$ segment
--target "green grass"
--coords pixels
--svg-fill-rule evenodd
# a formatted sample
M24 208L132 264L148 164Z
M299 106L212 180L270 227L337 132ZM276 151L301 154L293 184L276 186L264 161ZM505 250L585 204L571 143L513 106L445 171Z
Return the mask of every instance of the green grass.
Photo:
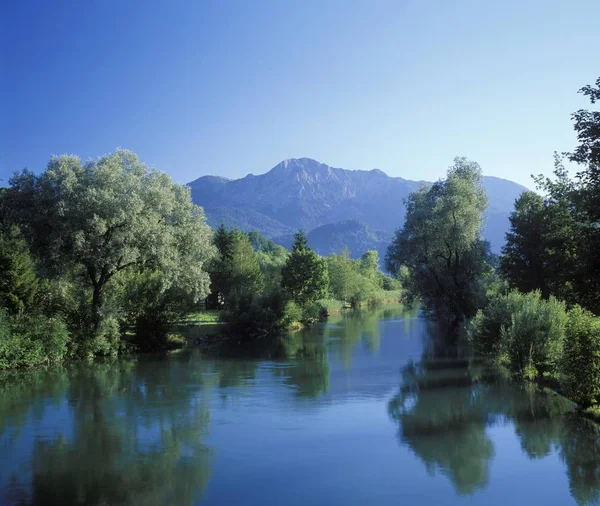
M189 314L184 318L174 327L173 332L179 336L186 342L194 342L208 335L218 333L221 329L223 324L219 317L219 311L215 310L205 310Z
M322 311L324 311L328 316L338 314L341 312L344 307L343 302L335 299L322 299L317 301Z
M188 314L181 322L181 324L186 325L194 325L211 324L215 324L220 323L219 315L219 311L215 310L206 310Z

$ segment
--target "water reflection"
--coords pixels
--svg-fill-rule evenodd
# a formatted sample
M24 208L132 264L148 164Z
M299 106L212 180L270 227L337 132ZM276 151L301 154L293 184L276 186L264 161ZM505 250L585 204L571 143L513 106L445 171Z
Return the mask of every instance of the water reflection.
M44 430L34 439L28 464L12 470L8 480L8 492L4 503L39 505L76 504L96 505L171 504L193 504L203 491L210 475L211 451L201 443L209 421L206 397L213 385L212 377L201 369L185 367L185 362L166 362L163 368L122 361L101 364L94 367L80 367L69 371L68 385L63 391L62 401L44 415L52 433L46 434ZM33 429L24 404L19 411L9 413L8 425ZM4 441L3 454L17 452L26 439L20 440L14 435ZM10 403L13 385L5 384L2 394L3 405ZM43 403L33 402L32 421L36 420L35 411L44 411ZM39 382L30 382L31 394L39 393ZM69 423L65 426L56 424L62 420ZM9 467L11 463L6 461L1 467Z
M400 390L388 403L388 414L398 425L398 437L401 445L408 447L423 463L430 474L440 473L448 478L459 495L469 495L486 488L490 481L490 465L495 455L495 446L488 429L495 426L513 425L523 453L530 459L543 459L556 450L565 464L571 493L578 504L597 504L600 500L600 427L576 415L571 402L549 391L543 391L536 387L515 385L482 365L461 357L454 347L454 352L430 342L425 345L422 360L418 363L410 362L402 369Z
M398 306L340 315L321 327L257 344L240 355L231 351L207 358L197 349L169 357L154 357L8 374L0 376L0 504L39 505L70 504L114 505L273 504L393 504L402 503L409 488L413 497L428 496L419 504L470 504L503 505L539 499L540 490L546 491L546 504L596 504L600 502L600 428L571 414L571 404L555 394L513 384L470 359L459 341L449 348L439 330ZM566 479L530 484L530 464ZM508 474L511 496L498 497L497 482ZM509 461L502 460L507 445L512 447Z

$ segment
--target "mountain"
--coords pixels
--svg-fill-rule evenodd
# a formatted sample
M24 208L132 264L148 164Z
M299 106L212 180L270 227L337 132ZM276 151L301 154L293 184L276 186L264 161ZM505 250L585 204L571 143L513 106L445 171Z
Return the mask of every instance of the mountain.
M308 158L284 160L266 173L258 176L250 174L243 178L232 180L216 176L202 176L189 184L194 202L204 207L208 222L214 226L224 223L247 231L255 230L281 244L289 242L289 236L301 228L312 233L313 242L320 252L326 252L347 242L359 247L370 245L368 249L381 249L380 242L388 243L393 232L403 224L405 213L403 199L426 182L409 180L398 177L390 177L380 170L350 170L335 168ZM516 197L527 188L513 182L495 177L484 177L484 185L489 197L489 207L486 217L487 224L485 235L496 252L501 248L508 225L508 217Z
M358 220L347 220L339 222L323 225L314 229L307 233L308 245L322 256L340 252L345 246L349 249L351 257L358 258L367 250L377 250L381 259L384 257L393 234L374 230ZM293 234L273 238L275 242L290 250L294 239Z

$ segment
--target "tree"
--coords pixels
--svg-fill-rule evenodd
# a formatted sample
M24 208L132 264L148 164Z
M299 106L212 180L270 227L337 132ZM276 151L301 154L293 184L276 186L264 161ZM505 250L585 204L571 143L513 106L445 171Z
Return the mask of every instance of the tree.
M377 281L379 272L379 253L375 250L369 250L362 255L360 261L361 272L363 276L367 277L373 281Z
M574 152L568 154L570 160L584 166L583 170L577 174L575 188L572 192L572 200L577 212L577 220L580 226L580 253L581 270L584 274L580 279L578 290L584 299L587 307L597 312L600 311L600 163L600 111L593 111L581 109L573 114L574 126L579 143ZM588 85L578 90L594 104L600 100L600 77L593 86Z
M596 319L594 315L577 306L569 312L566 330L566 336L562 361L562 370L564 374L564 381L565 389L569 398L585 407L597 403L600 399L600 321Z
M407 212L403 228L397 231L386 255L386 267L392 273L398 275L402 266L407 266L409 273L406 287L409 296L420 297L426 311L438 318L456 324L465 317L472 317L485 302L486 294L484 277L491 271L489 247L481 238L482 214L487 205L487 197L483 188L481 170L479 165L464 158L456 158L453 166L449 169L447 178L428 187L423 187L410 195L406 202Z
M591 111L582 109L572 114L572 118L575 123L574 128L577 133L579 144L573 153L569 153L569 158L573 161L582 164L591 164L594 170L594 174L590 173L587 177L591 178L597 175L600 168L600 111ZM595 86L587 85L580 89L579 92L590 99L591 105L600 100L600 77L595 81Z
M227 303L229 298L246 294L256 294L263 289L263 277L257 256L247 235L236 229L227 230L223 224L216 230L213 241L218 253L211 263L210 271L211 281L211 293L210 302L215 306L219 307Z
M35 265L25 241L16 228L11 228L0 234L0 308L5 308L12 313L19 313L32 306L38 287L38 280L35 270Z
M506 242L502 250L502 255L500 261L500 269L511 288L517 288L523 292L539 289L545 298L550 294L546 283L545 260L545 247L543 242L545 211L545 203L541 196L533 192L526 191L522 193L515 202L515 208L509 218L511 230L506 233Z
M174 284L184 287L196 300L207 295L209 288L209 277L204 268L213 255L210 228L205 224L203 209L191 203L190 192L187 187L175 184L166 174L146 168L134 153L119 149L114 153L84 164L75 156L59 156L51 159L45 172L38 176L26 171L21 172L10 180L11 187L6 196L9 219L21 224L35 254L39 257L46 273L59 275L67 269L75 269L90 288L90 322L95 335L103 319L104 296L107 287L118 274L129 269L142 268L163 272L163 290Z
M233 244L232 259L232 291L238 294L258 294L264 288L263 275L258 260L257 256L248 238L245 234L240 234L235 237Z
M578 203L579 185L571 180L560 156L555 154L554 180L541 175L534 178L538 188L545 193L543 224L542 233L540 239L543 250L542 255L545 272L545 283L548 292L572 304L579 301L587 306L593 305L594 291L589 286L593 277L587 271L588 252L585 237L585 228Z
M333 254L327 257L327 267L330 291L335 298L343 302L350 302L350 299L353 297L356 287L354 267L349 256L349 250L345 249L338 255Z
M308 246L306 235L303 231L299 231L295 236L291 254L286 263L282 269L282 288L288 292L294 301L301 305L308 304L326 296L329 282L326 263Z

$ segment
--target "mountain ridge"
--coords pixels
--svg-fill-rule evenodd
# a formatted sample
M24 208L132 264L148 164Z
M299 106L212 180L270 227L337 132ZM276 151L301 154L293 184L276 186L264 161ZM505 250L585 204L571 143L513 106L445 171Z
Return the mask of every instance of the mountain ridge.
M208 175L200 177L189 183L193 201L204 207L208 222L215 227L222 223L248 231L254 230L272 239L283 238L278 242L285 242L285 238L300 228L308 232L326 225L352 221L364 224L363 237L372 237L375 232L388 237L403 224L405 213L403 201L410 193L423 185L432 183L389 176L380 169L363 170L357 169L351 170L333 167L313 159L304 157L284 160L265 173L258 175L249 174L242 178L234 179ZM486 215L487 227L484 235L490 242L494 251L498 252L508 229L508 217L516 197L527 188L509 180L493 176L484 176L483 183L489 197L490 204ZM316 250L329 251L328 244L318 244ZM374 249L380 249L382 245L375 245Z

